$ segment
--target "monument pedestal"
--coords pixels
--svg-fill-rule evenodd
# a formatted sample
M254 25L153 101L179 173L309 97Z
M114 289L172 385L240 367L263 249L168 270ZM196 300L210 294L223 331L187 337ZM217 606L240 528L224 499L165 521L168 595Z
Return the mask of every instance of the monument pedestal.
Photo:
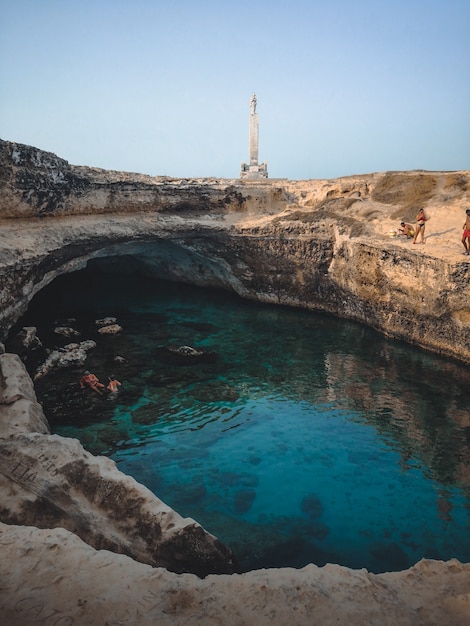
M264 178L268 178L267 163L263 162L264 163L253 165L249 165L245 163L242 163L241 166L240 178L246 178L255 179Z

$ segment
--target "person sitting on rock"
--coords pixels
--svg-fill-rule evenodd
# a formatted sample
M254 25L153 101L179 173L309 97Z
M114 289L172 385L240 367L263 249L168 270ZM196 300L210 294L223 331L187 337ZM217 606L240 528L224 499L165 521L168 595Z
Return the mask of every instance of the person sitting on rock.
M105 389L105 385L101 383L96 375L91 373L87 370L86 370L80 381L80 386L83 390L86 386L90 388L94 391L102 395L101 389Z
M414 235L414 230L413 226L404 222L401 222L400 227L398 231L407 238L412 238Z
M121 386L121 382L120 382L116 379L114 375L110 375L108 378L109 381L107 386L106 389L113 393L117 392L119 387Z

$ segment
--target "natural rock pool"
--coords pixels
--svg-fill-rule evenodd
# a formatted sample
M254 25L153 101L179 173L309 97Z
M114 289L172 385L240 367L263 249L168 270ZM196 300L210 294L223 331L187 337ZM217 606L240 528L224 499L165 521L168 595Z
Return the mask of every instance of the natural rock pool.
M78 438L90 452L111 456L122 471L135 477L181 514L194 518L233 549L244 569L331 563L377 572L406 569L423 557L470 561L470 451L469 368L386 338L363 326L312 313L244 301L230 294L132 276L103 274L95 268L60 278L37 295L20 325L36 325L43 344L51 348L75 341L52 332L59 322L80 332L79 340L94 339L98 347L90 352L85 366L54 371L36 382L36 391L55 434ZM106 381L111 372L123 383L117 394L102 396L79 388L78 382L85 367ZM98 334L95 319L114 315L124 331L108 336ZM185 357L169 351L168 347L190 346L204 353L199 357ZM28 368L33 373L37 363L29 356ZM125 357L125 363L115 363L115 356Z

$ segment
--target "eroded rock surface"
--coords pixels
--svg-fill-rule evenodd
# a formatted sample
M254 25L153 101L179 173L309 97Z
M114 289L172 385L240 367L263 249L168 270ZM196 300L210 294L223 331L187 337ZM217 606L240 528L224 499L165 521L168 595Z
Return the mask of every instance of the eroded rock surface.
M2 353L0 357L0 442L16 435L22 435L26 433L50 434L50 429L41 407L37 402L33 384L23 364L17 355ZM0 464L3 459L0 455Z
M9 626L35 626L42 623L60 626L84 625L141 626L167 625L222 626L282 625L309 626L330 626L340 624L379 626L468 626L470 613L470 566L453 560L446 563L423 560L406 572L375 575L334 565L327 565L321 568L311 564L302 569L260 570L240 575L209 576L202 580L191 574L176 575L163 569L150 567L104 550L96 551L64 529L44 530L0 524L0 545L2 556L0 563L0 614Z
M244 297L326 312L366 323L389 335L470 363L470 264L460 244L463 215L470 202L470 172L388 172L332 180L247 182L211 179L183 180L78 167L42 150L0 140L0 340L4 340L35 294L56 277L81 268L98 258L123 271L232 290ZM121 474L110 460L89 456L77 442L51 435L30 379L16 355L0 354L0 520L10 525L0 524L0 618L9 625L48 624L293 624L462 625L470 623L470 566L456 562L423 561L405 572L374 575L337 566L258 571L240 575L199 577L171 572L193 572L201 576L212 572L234 571L232 555L194 521L182 518L135 481ZM388 232L402 220L412 223L420 206L430 214L425 247L389 238Z
M68 367L74 365L83 365L86 360L88 351L96 348L96 343L92 340L86 340L79 343L66 344L63 348L54 350L48 355L46 359L37 369L33 378L35 380L39 379L46 375L53 369L59 369Z
M470 363L470 261L463 254L461 239L465 210L470 204L470 172L386 172L329 180L248 182L212 179L179 180L78 167L31 147L0 141L0 221L0 341L4 339L36 293L59 275L81 268L98 258L113 270L231 290L246 298L321 311L366 323L384 334ZM423 207L431 218L426 227L426 245L390 238L388 232L402 220L413 223L418 207Z

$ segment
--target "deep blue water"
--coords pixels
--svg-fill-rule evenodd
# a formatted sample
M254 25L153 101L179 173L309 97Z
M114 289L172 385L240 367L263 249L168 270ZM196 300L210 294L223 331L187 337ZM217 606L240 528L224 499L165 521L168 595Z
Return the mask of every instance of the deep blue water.
M52 347L61 341L50 332L53 322L69 317L76 318L70 324L82 332L80 339L95 338L98 344L85 366L104 380L112 371L123 384L116 397L103 397L77 389L81 369L61 370L37 382L37 392L55 433L80 439L88 450L113 457L121 471L132 475L184 516L193 517L233 549L245 570L262 567L333 563L378 572L403 569L423 558L470 560L470 461L469 368L386 338L363 326L312 313L243 301L230 294L135 277L111 276L81 272L57 280L36 297L23 323L35 323L44 342ZM97 336L94 319L108 315L117 317L124 330L120 336ZM202 362L176 361L166 347L188 345L208 353ZM126 357L124 365L112 362L115 355Z

